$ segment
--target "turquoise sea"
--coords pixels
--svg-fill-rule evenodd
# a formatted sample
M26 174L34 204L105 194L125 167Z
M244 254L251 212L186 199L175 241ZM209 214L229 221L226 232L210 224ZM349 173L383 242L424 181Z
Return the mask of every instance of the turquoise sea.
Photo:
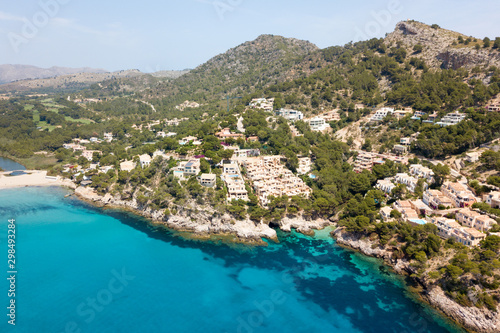
M427 306L411 298L401 278L390 273L380 262L337 247L327 232L318 232L315 238L294 234L279 233L280 244L270 243L268 247L228 246L211 242L198 242L185 240L173 234L149 228L143 220L125 213L94 208L71 197L64 197L68 192L61 188L24 188L0 191L0 259L3 269L0 290L2 305L0 332L60 333L65 332L231 332L239 333L275 332L462 332ZM10 217L16 219L16 326L8 325L9 288L7 260L7 228Z

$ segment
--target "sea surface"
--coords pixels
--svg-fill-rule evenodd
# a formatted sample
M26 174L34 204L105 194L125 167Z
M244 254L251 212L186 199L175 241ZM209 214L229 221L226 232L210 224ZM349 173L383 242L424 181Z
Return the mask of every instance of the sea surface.
M270 243L268 247L228 246L215 242L198 242L184 239L175 234L150 228L142 219L126 213L94 208L71 197L65 197L67 190L55 187L33 188L0 190L0 259L3 277L0 282L1 317L0 332L58 333L65 332L223 332L247 333L266 332L343 332L461 332L458 328L424 304L411 297L402 278L389 272L381 262L338 247L328 235L328 231L318 232L314 238L296 234L279 233L280 244ZM7 323L10 300L8 296L7 237L8 219L16 219L15 327Z
M22 165L8 158L2 157L0 157L0 168L4 170L5 171L26 170L26 168Z

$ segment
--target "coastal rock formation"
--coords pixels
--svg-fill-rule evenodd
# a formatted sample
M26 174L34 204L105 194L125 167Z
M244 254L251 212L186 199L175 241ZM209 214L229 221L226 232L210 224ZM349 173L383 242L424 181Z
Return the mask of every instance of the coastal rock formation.
M236 241L248 243L266 244L261 238L265 238L277 241L277 232L267 224L262 222L258 223L248 219L242 220L237 220L227 213L221 214L208 207L202 210L195 206L186 205L183 209L178 209L175 214L167 215L161 210L154 210L149 207L141 207L135 199L127 200L123 200L108 193L102 196L96 193L93 189L81 186L75 189L75 194L79 197L98 206L105 207L115 207L130 210L150 219L155 226L163 226L174 230L190 232L197 238L203 238L217 235L236 237ZM290 232L293 227L299 232L306 234L314 234L313 229L321 229L330 224L329 220L319 219L308 219L300 216L291 218L287 217L280 221L279 226L283 231Z
M345 232L343 228L338 228L332 233L338 244L346 246L356 250L366 255L379 258L388 260L392 258L391 253L386 250L379 247L374 247L372 242L368 238L364 238L359 235L349 233Z
M430 304L439 309L447 315L464 326L479 332L491 333L500 331L500 312L493 312L483 308L471 307L465 307L460 305L447 297L441 288L437 287L429 290L423 295L424 297Z
M171 215L167 215L162 211L158 210L154 210L149 207L141 207L135 199L129 200L122 200L113 196L109 193L101 196L90 188L79 187L74 191L77 196L100 207L113 207L127 209L148 218L152 220L152 224L156 226L161 226L180 231L187 231L192 233L199 238L204 238L214 235L229 235L237 237L239 241L251 243L266 244L261 238L266 238L277 241L277 235L275 230L263 223L256 223L250 220L236 220L227 214L220 215L213 211L205 210L201 211L191 210L190 209L180 210L175 214Z
M299 216L295 217L286 217L281 220L279 224L280 229L289 233L293 227L296 231L305 234L309 235L314 233L313 229L317 230L322 229L331 224L330 220L326 220L321 218L309 219L303 216Z
M424 288L419 295L430 304L468 329L478 332L491 333L500 331L500 311L493 312L485 308L469 307L463 306L446 296L443 290L438 286L432 286L422 279L416 280ZM354 249L366 255L383 259L389 265L399 274L413 274L413 270L408 261L401 259L393 259L390 251L377 245L368 238L361 235L346 232L343 228L337 228L332 234L338 244Z

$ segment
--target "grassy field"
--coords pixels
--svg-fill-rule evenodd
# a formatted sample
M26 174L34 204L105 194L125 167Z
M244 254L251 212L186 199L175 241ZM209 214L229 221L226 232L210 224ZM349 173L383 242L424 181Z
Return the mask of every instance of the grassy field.
M37 126L42 128L43 130L47 129L50 131L54 130L55 126L47 124L46 122L40 121L39 110L33 110L33 120ZM46 99L42 101L42 102L45 107L47 107L47 111L58 113L60 108L64 107L53 102L53 99ZM93 122L88 119L75 119L71 117L65 115L65 120L69 122L76 122L84 124L89 124ZM26 105L24 110L32 110L34 106L32 105Z
M26 166L26 168L31 169L47 169L53 166L57 163L57 159L56 158L52 156L48 157L44 155L35 155L29 158L20 159L20 163Z
M37 123L41 120L40 119L39 111L35 110L33 112L33 120L36 124Z
M44 130L47 129L48 129L50 133L52 131L57 127L53 125L49 125L46 121L38 121L37 126Z
M73 122L77 122L85 124L89 124L93 122L92 121L88 119L75 119L68 116L66 116L65 119L67 121Z
M28 111L33 109L34 107L34 105L25 105L24 108L25 111Z

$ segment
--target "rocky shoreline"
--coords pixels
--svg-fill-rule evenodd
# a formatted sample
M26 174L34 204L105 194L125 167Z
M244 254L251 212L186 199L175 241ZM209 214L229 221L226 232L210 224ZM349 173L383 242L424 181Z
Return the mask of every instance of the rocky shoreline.
M73 191L78 198L93 205L104 208L114 208L129 211L149 219L152 226L177 231L191 239L207 240L222 239L228 242L262 246L268 245L263 239L264 238L278 242L276 230L264 223L256 223L248 219L244 220L237 220L227 213L221 215L215 211L208 208L201 210L188 206L172 215L167 215L162 211L154 210L149 207L141 207L136 200L122 200L108 193L102 197L92 189L84 187L78 187ZM420 298L469 331L487 333L500 332L500 312L495 313L486 309L462 306L446 296L444 292L440 287L429 285L424 281L418 278L417 282L423 287L417 292ZM402 259L394 259L390 250L375 245L368 238L347 233L340 227L331 233L339 245L359 252L365 255L382 259L389 266L398 274L407 276L415 273L411 266L409 261ZM312 236L315 230L319 230L333 224L330 220L320 219L305 219L300 216L295 217L285 217L277 226L285 232L290 232L292 228L301 233Z
M233 242L260 245L268 245L262 238L264 238L278 242L277 231L264 222L257 223L249 219L237 220L227 213L221 214L206 206L203 210L193 206L180 207L175 214L165 215L165 211L154 210L149 207L141 207L135 199L129 200L122 200L108 193L102 197L92 189L80 186L75 189L75 195L82 200L99 207L124 209L150 219L151 225L175 230L181 232L190 232L190 238L199 239L224 238ZM322 229L332 223L328 220L320 219L307 219L299 217L286 217L278 224L281 230L289 232L293 228L306 235L310 235L314 233L313 229Z
M463 306L446 296L441 287L429 285L426 281L419 279L417 281L422 288L418 292L421 299L432 306L467 330L472 332L491 333L500 332L500 308L495 312L489 310L485 308L469 307ZM332 234L338 245L355 250L365 255L382 259L388 265L398 274L409 275L415 273L411 266L409 261L402 259L394 259L391 252L386 249L375 246L368 238L348 233L342 228L337 228Z

